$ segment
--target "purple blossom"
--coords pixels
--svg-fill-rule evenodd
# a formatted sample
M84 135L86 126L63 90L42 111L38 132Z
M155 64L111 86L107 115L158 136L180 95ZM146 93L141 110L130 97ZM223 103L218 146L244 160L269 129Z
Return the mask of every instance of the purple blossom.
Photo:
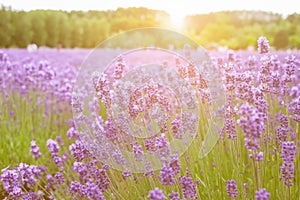
M171 160L169 166L170 167L172 168L174 174L179 174L180 172L180 166L179 162L178 158L179 159L177 154L175 154L171 156Z
M54 177L50 174L47 174L46 176L48 183L47 188L51 188L52 187L55 185L56 185L56 181Z
M75 181L74 181L70 183L69 187L69 191L72 196L74 196L79 193L81 193L81 184L79 182Z
M61 172L57 172L54 177L55 177L57 183L59 184L63 184L65 181L62 173Z
M86 182L89 178L89 173L87 169L83 163L79 162L74 162L73 165L72 169L77 172L81 183Z
M278 143L280 143L284 141L286 141L288 136L287 135L288 129L282 126L278 126L277 128L276 126L276 139Z
M191 199L195 199L197 198L196 193L196 187L193 182L193 179L190 177L183 176L179 177L179 182L184 198Z
M281 157L284 162L293 162L295 158L296 152L296 147L293 141L289 142L289 141L287 142L283 142L282 145L281 153Z
M37 147L36 142L37 141L33 140L31 142L31 147L30 151L33 157L33 158L37 159L40 158L41 154L41 153L38 146Z
M245 139L245 146L250 150L256 150L260 149L260 145L258 144L258 140L261 139L262 133L266 128L264 122L265 121L264 116L256 107L254 107L248 103L246 103L241 106L239 113L240 114L242 115L238 121L238 123L243 130L244 131Z
M88 151L86 149L83 144L80 140L76 140L75 143L76 144L72 144L69 146L69 150L70 150L72 155L74 156L77 161L81 161L85 158L89 157L90 155Z
M58 144L55 140L49 139L47 141L47 146L52 156L57 156L59 152L60 148Z
M170 199L171 200L180 200L180 197L178 192L173 192L168 195L168 196Z
M183 139L184 133L184 131L182 125L182 119L180 117L176 117L176 119L175 119L171 122L172 130L174 137L175 138L179 139Z
M150 191L148 197L150 200L164 200L165 198L164 194L163 194L162 190L158 189L160 188L155 188L155 189Z
M118 140L118 131L115 125L115 121L114 123L113 119L109 118L105 121L104 131L105 129L105 135L108 140L113 141Z
M166 166L162 168L159 175L159 179L161 180L162 184L167 185L173 185L175 182L175 178L173 177L174 173L173 169L171 167L167 166Z
M260 36L257 41L258 45L258 51L260 54L264 54L269 52L270 47L268 41L265 37L261 36Z
M248 191L248 184L246 183L243 184L244 191L244 195L247 195Z
M154 175L154 172L152 168L150 163L148 163L150 162L146 160L145 167L145 171L144 176L149 177Z
M131 171L127 170L122 173L123 178L126 178L131 176L131 174L132 176Z
M6 169L2 169L2 173L0 177L0 180L3 184L4 190L10 195L16 198L20 197L23 193L22 188L21 190L22 185L20 184L21 178L17 170L15 169L10 170Z
M232 119L226 119L225 125L225 129L227 134L228 139L235 140L236 140L237 136L236 134L236 130L235 121Z
M63 162L62 158L58 157L60 156L54 155L52 157L55 164L59 167L61 167L63 163Z
M265 188L263 188L255 192L255 200L268 200L270 196L270 193L267 192Z
M62 139L59 135L58 137L57 135L56 140L60 145L60 146L64 146L64 144Z
M294 173L294 161L296 153L296 147L294 144L294 142L282 142L281 155L282 161L283 159L283 164L280 169L281 169L281 174L280 178L284 180L284 184L288 186L292 186L293 185Z
M237 188L236 183L236 181L234 180L227 180L227 192L228 196L234 199L238 196Z
M134 157L136 161L142 161L144 158L144 153L141 145L133 145L132 149L133 148Z
M87 182L86 185L86 187L84 187L86 195L87 198L95 200L105 200L105 199L101 191L101 190L95 183L91 182Z
M77 139L79 138L79 134L77 130L73 127L69 128L69 130L67 131L67 135L69 139L70 140L74 138Z
M156 149L157 147L157 152L161 159L164 160L167 158L170 152L170 148L169 143L165 135L166 134L161 134L161 136L156 137L155 144Z
M295 56L293 55L289 55L291 56L288 56L284 59L286 59L286 65L287 63L285 70L286 68L285 72L288 76L292 76L295 72L297 65L297 60Z
M262 161L263 159L263 152L258 152L260 153L256 154L256 156L255 160L258 161Z
M22 196L22 200L38 200L41 198L39 196L32 191L28 191L30 192L26 192L28 193Z
M152 153L156 151L157 149L157 147L155 145L155 139L146 139L145 142L145 147L148 152L149 150L149 153Z
M26 185L30 187L34 187L35 186L37 182L37 177L38 179L41 175L41 169L36 166L24 164L25 163L20 163L18 167L18 170L20 173L22 184Z
M247 149L252 150L256 150L260 149L260 147L258 143L258 141L259 140L255 139L244 138L245 145Z

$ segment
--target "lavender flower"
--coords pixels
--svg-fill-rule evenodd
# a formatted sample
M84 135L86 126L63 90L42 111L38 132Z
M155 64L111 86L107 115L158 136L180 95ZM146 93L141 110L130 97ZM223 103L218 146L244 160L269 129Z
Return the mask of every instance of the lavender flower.
M76 140L75 142L76 143L69 146L69 150L70 150L72 155L74 156L77 161L81 161L85 158L89 157L90 154L89 153L86 149L83 144L80 140Z
M266 128L264 122L265 121L263 113L262 113L255 107L254 107L248 103L246 103L241 106L239 113L240 114L242 115L238 121L238 123L243 130L244 131L245 139L245 146L250 150L256 150L260 149L260 145L258 144L258 140L261 139L262 133Z
M123 178L126 178L131 176L131 174L132 176L131 171L127 170L122 173Z
M86 192L86 197L90 199L97 200L105 200L105 199L102 193L100 188L94 183L92 182L88 182L86 185L85 190L86 190L85 194Z
M181 176L183 177L179 177L179 182L184 198L191 199L195 199L197 198L196 193L196 186L195 186L191 177Z
M49 139L47 141L47 146L52 156L57 156L59 152L60 148L58 144L55 140Z
M69 139L69 140L74 139L72 138L78 139L79 135L78 131L73 127L69 128L69 130L67 131L67 135Z
M162 168L160 174L159 173L159 178L164 185L173 185L175 182L175 178L173 177L174 173L173 169L171 167L167 166L166 166Z
M36 142L37 141L33 140L31 142L31 147L30 151L33 157L33 158L37 159L40 158L41 154L41 153L38 146L37 147Z
M65 181L62 173L61 172L57 172L54 177L55 177L57 183L59 184L63 184Z
M38 200L41 198L39 196L32 191L28 191L30 192L26 192L28 193L22 196L22 200Z
M236 132L236 128L235 123L233 119L226 119L225 128L228 138L228 139L235 140L236 140L237 137Z
M134 157L136 161L142 161L144 158L144 153L141 145L133 145L132 149L133 148Z
M255 160L258 161L262 161L263 159L263 152L259 152L256 156Z
M74 196L79 193L81 193L81 184L79 182L75 181L74 181L70 183L69 187L69 191L72 196Z
M173 192L169 194L168 197L172 200L180 200L180 197L178 192Z
M268 41L265 37L261 36L260 36L257 41L258 45L258 51L260 54L264 54L269 52L270 47Z
M294 173L294 161L296 153L296 147L294 144L294 142L282 142L281 157L283 161L283 165L281 167L281 174L280 178L284 180L284 184L288 186L292 186L293 185Z
M281 157L283 161L288 163L289 162L293 162L295 158L296 151L296 147L293 141L291 142L283 142L282 144L281 155L282 153Z
M17 170L15 169L11 170L5 169L3 169L0 177L0 181L3 183L3 187L6 192L17 199L17 198L22 196L23 192L21 188L22 186L20 183L21 178Z
M234 199L238 196L237 188L235 180L227 180L227 192L228 196Z
M52 187L55 185L56 185L56 181L54 177L50 174L47 174L46 176L48 183L47 188L51 188Z
M151 190L148 196L149 199L152 200L164 200L165 198L164 194L163 194L162 190L158 189L160 188L156 188L153 190Z
M244 195L247 195L248 191L248 184L246 183L243 184L244 191Z
M255 200L268 200L270 196L270 193L267 192L265 188L263 188L255 192Z
M177 154L175 154L171 156L171 160L169 165L172 169L174 174L179 174L180 172L180 168L179 159Z

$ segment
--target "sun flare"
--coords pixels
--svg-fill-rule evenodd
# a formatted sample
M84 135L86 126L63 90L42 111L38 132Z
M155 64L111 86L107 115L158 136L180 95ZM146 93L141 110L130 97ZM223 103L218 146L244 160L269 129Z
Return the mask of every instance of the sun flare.
M169 12L171 23L173 27L178 28L182 28L184 24L184 22L186 15L185 13L177 12L179 11L175 11L173 12Z

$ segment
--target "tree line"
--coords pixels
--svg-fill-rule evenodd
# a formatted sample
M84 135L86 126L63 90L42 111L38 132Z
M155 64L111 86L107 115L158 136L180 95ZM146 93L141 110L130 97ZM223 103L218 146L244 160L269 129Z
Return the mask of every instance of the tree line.
M52 10L16 11L9 7L2 6L0 12L0 47L4 48L13 47L18 47L23 48L32 43L41 46L71 48L77 47L84 48L92 48L98 45L102 41L109 37L124 31L136 28L155 27L172 28L170 16L166 12L144 8L120 8L116 10L100 11L68 11ZM234 49L243 49L249 46L255 46L257 38L261 35L268 37L270 44L278 48L296 48L300 49L300 26L300 14L293 14L286 17L274 13L253 11L230 11L186 16L184 26L181 31L188 35L200 44L208 48L217 45L224 45ZM142 35L136 35L134 39L143 39ZM152 36L147 36L147 39L154 40L158 38L148 38Z

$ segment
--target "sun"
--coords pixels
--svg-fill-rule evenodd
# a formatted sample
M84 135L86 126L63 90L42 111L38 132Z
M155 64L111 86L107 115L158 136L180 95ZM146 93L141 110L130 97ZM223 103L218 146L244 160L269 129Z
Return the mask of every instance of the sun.
M173 12L169 12L171 23L171 25L175 28L179 29L183 28L184 22L186 15L186 14L179 11L171 11Z

